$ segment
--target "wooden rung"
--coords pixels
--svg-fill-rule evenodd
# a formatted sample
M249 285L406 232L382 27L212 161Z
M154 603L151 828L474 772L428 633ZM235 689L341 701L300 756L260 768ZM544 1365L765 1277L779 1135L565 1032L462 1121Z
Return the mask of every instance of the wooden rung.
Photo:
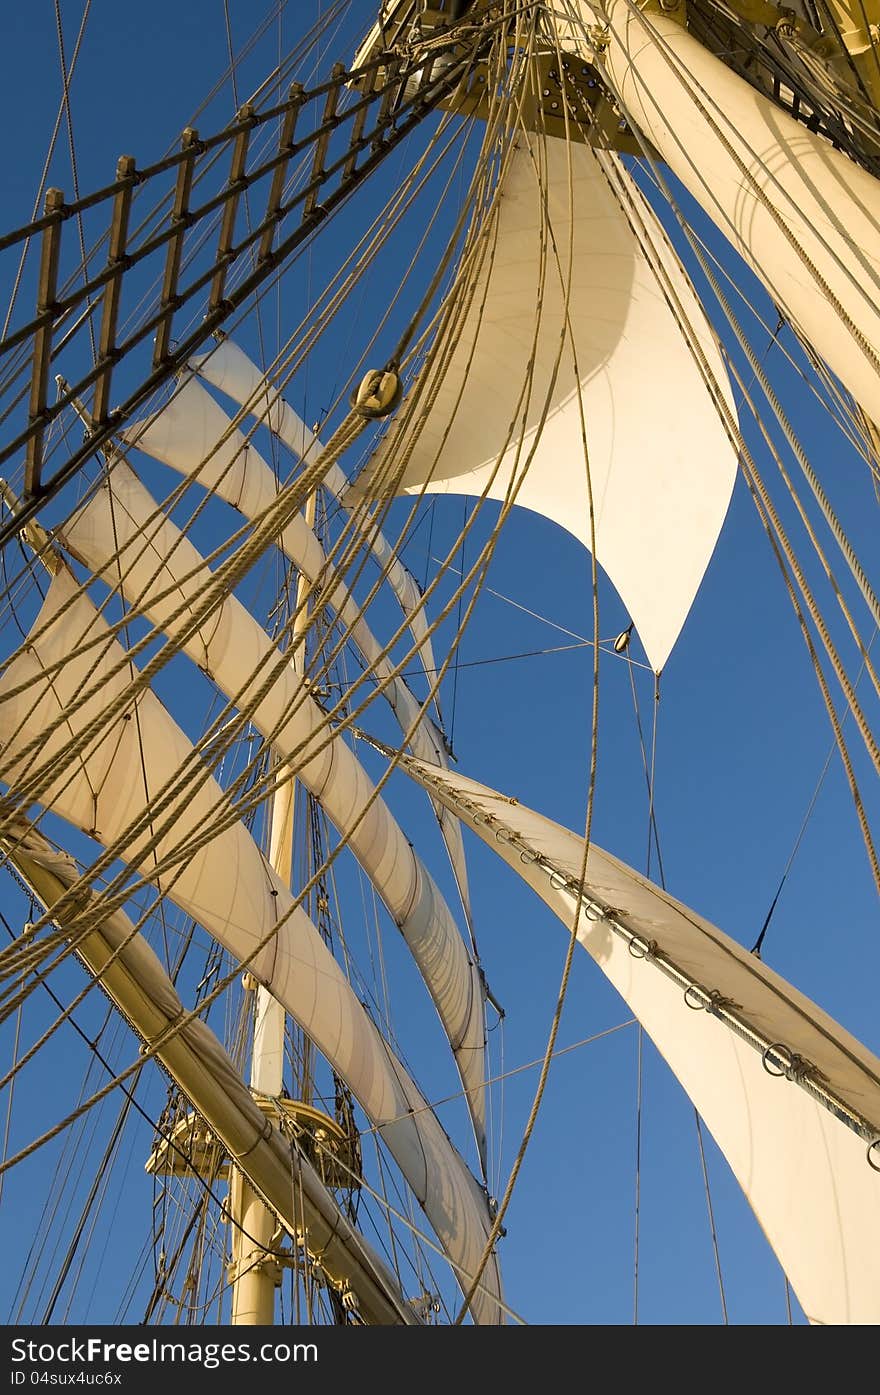
M279 140L279 154L283 157L274 169L265 215L268 224L260 240L258 255L258 262L265 261L271 251L276 229L277 216L282 204L284 187L293 145L298 115L304 96L304 89L300 83L294 83L289 90L289 105L285 113Z
M359 151L356 148L362 136L368 113L371 108L366 100L355 115L350 136L350 142L351 152L347 158L343 169L342 180L349 178L354 171ZM372 94L375 87L378 69L374 67L367 75L361 90L363 98L369 98Z
M157 367L166 360L171 337L172 320L177 301L177 288L182 258L184 240L188 222L189 206L195 162L200 149L197 130L186 128L181 137L181 149L186 157L179 166L170 220L174 232L167 246L161 301L162 319L157 327L153 357L153 368Z
M132 156L123 156L118 161L116 175L117 181L130 181L115 195L111 220L107 264L112 273L105 285L98 345L98 364L102 371L96 379L92 415L97 424L107 420L110 387L115 358L115 340L125 261L130 208L133 191L136 162Z
M331 71L331 77L334 84L328 92L320 125L330 127L317 138L309 184L317 183L324 173L324 163L336 115L342 84L347 74L343 64L337 62ZM307 195L303 207L303 217L308 219L317 204L318 188L314 186Z
M239 129L235 138L228 182L228 195L224 203L216 257L216 270L212 279L208 313L215 311L223 301L230 251L233 245L236 217L242 191L245 186L245 169L255 107L250 103L245 103L238 113Z
M35 330L29 403L29 425L37 428L27 441L24 474L25 497L33 497L40 492L48 381L51 353L53 322L51 313L55 307L64 203L63 192L54 188L47 191L44 206L44 215L58 215L43 231L37 294L37 316L46 316L45 321Z
M400 90L397 80L401 65L400 60L396 59L390 61L384 72L384 89L376 119L376 124L371 144L374 150L382 144L384 131L392 104Z

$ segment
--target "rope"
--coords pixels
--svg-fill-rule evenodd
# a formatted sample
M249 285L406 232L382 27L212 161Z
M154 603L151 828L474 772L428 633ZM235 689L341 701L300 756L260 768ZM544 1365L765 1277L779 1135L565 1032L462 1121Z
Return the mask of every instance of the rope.
M880 375L880 360L867 339L859 329L766 193L718 123L706 104L711 99L704 93L705 103L699 94L702 90L682 68L670 46L645 19L644 14L632 0L626 0L627 10L639 23L651 43L662 55L666 64L736 166L745 185L750 187L755 198L770 217L816 284L823 297L827 301L875 371ZM834 252L825 245L839 267L852 281L853 277ZM579 16L574 16L573 22L583 28ZM779 189L783 196L790 199L783 189ZM568 9L570 0L562 0ZM622 47L624 41L615 34Z
M637 1025L637 1018L629 1018L611 1027L600 1031L560 1048L555 1048L552 1054L553 1061L587 1045L593 1044L629 1027ZM441 1106L466 1096L467 1091L457 1091L438 1098L420 1107L407 1110L406 1114L398 1116L386 1122L393 1123L429 1110L435 1111ZM524 1072L543 1065L546 1053L530 1061L487 1078L484 1084L489 1085L503 1082ZM361 1136L377 1132L380 1126L372 1126L365 1129L360 1130Z
M631 690L634 704L634 712L646 784L646 790L649 806L647 867L650 876L651 836L653 829L653 840L657 855L659 875L661 884L665 889L665 878L658 830L653 798L653 753L656 748L657 685L655 681L654 725L652 743L652 759L649 763L645 742L640 709L634 675L635 662L629 657L628 646L617 657L623 658L628 666Z
M796 579L809 611L876 769L880 770L877 745L869 729L819 610L739 428L720 392L715 378L692 332L686 337L715 401L730 439L738 448L741 466L748 486L775 551L781 549ZM869 856L875 881L880 892L880 871L855 781L830 698L802 613L796 603L796 610L832 724L847 774ZM690 231L653 156L645 149L645 156L651 167L655 180L669 202L727 320L739 338L743 337L741 329L710 265ZM742 380L730 364L735 379L742 389ZM780 559L787 586L791 585ZM795 601L794 592L790 589L790 597Z
M705 1155L701 1122L699 1113L695 1107L694 1113L707 1206L716 1272L719 1288L723 1324L728 1326L728 1316L722 1271L721 1266L708 1173Z
M80 51L91 6L91 0L86 0L69 68L65 69L62 51L61 58L63 92L51 136L33 207L32 220L37 219L64 112L69 110L69 85L73 77ZM0 342L6 337L19 291L31 242L30 238L24 242L0 336ZM59 28L59 44L61 47L60 20L56 1L56 24ZM83 226L80 221L80 233Z
M861 796L843 734L841 722L838 717L803 613L784 563L782 553L761 505L758 511L773 552L782 574L785 586L799 623L820 689L857 813L876 888L880 895L880 866ZM764 505L753 490L752 497L757 504Z
M836 741L832 741L787 861L758 936L751 952L760 958L763 944L770 923L789 873L793 865L820 793L834 753ZM862 675L861 671L855 680L857 687ZM875 635L869 643L873 646Z
M80 202L79 181L70 94L70 77L66 63L64 47L63 29L60 6L60 0L54 0L54 11L63 93L63 103L68 137L69 153L75 202ZM77 220L81 265L85 266L87 259L82 211L77 211ZM93 320L89 314L88 325L93 362L97 362L97 352ZM87 0L80 31L83 32L90 1ZM91 310L91 302L87 299L87 307Z
M598 584L595 539L595 516L582 395L577 391L590 523L590 549L594 640L592 697L591 746L584 842L572 928L569 937L559 990L539 1079L530 1111L501 1202L496 1213L476 1274L465 1296L465 1300L454 1324L460 1326L496 1243L537 1119L547 1082L567 991L577 937L580 898L586 881L588 854L590 844L598 757L599 647ZM570 211L573 205L572 171L569 146L568 183L569 224L568 273L564 283L565 337L569 337L576 383L581 383L575 342L568 316L572 281L574 221ZM558 262L559 255L549 217L545 214L548 238ZM557 48L557 57L561 65L561 54ZM568 135L568 119L566 111L566 135ZM565 343L564 337L560 347L561 353Z
M69 1018L71 1026L89 1049L95 1059L111 1076L110 1082L83 1103L49 1133L11 1159L4 1159L0 1167L0 1180L11 1167L28 1155L43 1141L48 1141L74 1122L117 1087L121 1089L125 1098L126 1107L132 1107L179 1157L192 1167L195 1179L219 1206L221 1200L194 1168L192 1156L172 1137L171 1132L163 1133L162 1129L135 1099L133 1089L125 1088L124 1081L132 1076L136 1079L147 1058L151 1057L159 1047L159 1043L145 1044L140 1058L119 1074L114 1074L113 1068L96 1044L73 1019ZM61 1002L49 986L43 985L57 1007L61 1008ZM239 1226L248 1239L257 1244L256 1240ZM198 1010L189 1014L185 1021L193 1020ZM177 1035L176 1031L167 1035Z
M637 1034L636 1136L634 1221L634 1260L633 1283L633 1325L639 1325L639 1278L640 1232L641 1168L642 1113L643 1057L643 1046L644 1030L639 1022Z

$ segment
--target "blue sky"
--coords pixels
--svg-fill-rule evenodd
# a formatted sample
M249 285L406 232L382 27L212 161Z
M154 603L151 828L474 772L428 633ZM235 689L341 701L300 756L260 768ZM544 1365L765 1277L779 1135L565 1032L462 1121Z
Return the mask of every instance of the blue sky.
M655 802L669 891L749 946L761 927L828 754L831 735L802 639L748 494L740 480L712 564L662 681ZM546 620L534 618L492 594L483 596L461 647L454 706L449 677L444 698L460 769L573 828L582 827L589 752L591 659L589 647L513 658L572 642L549 623L590 636L589 558L572 539L542 519L516 512L503 532L488 585ZM508 1303L530 1323L626 1323L632 1320L637 1035L629 1027L557 1060L500 1248ZM155 1L149 8L95 0L71 91L81 191L108 182L121 152L147 163L164 153L226 67L226 38L222 0ZM876 1050L877 903L851 802L837 760L833 759L767 937L765 959ZM720 1312L692 1108L650 1044L646 1042L642 1096L639 1304L642 1322L716 1323ZM491 987L507 1011L503 1034L492 1032L492 1069L508 1073L544 1051L565 950L562 928L480 845L468 843L478 937ZM27 221L60 94L52 5L42 0L5 16L0 72L5 128L13 130L0 197L0 227ZM610 655L603 658L595 838L599 844L644 871L648 835L645 786L626 665ZM731 1322L776 1323L787 1320L782 1274L716 1148L706 1140L711 1192ZM745 321L869 570L875 534L868 471L810 400L779 349L746 313ZM309 421L322 416L395 277L396 261L419 236L419 213L401 232L400 245L378 267L349 320L336 323L288 394ZM390 947L389 972L399 1038L430 1099L456 1092L456 1080L430 1006L407 959ZM296 323L351 239L355 212L336 220L267 306L266 340ZM558 1042L563 1047L625 1022L630 1013L579 951ZM26 1245L35 1223L34 1199L56 1163L46 1148L22 1183L7 1181L0 1224L8 1242ZM439 501L412 537L405 558L421 580L461 526L462 502ZM421 795L396 776L390 787L397 810L452 900L454 893ZM64 1061L38 1065L12 1116L17 1147L40 1127L39 1093L70 1099ZM528 1069L505 1082L500 1176L506 1176L526 1118L537 1072ZM100 1273L93 1263L94 1316L110 1319L127 1276L126 1249L106 1232ZM141 1168L143 1135L132 1149L126 1189L126 1243L141 1246L150 1198ZM238 75L241 100L296 31L292 9L280 32L272 26ZM373 19L374 0L358 0L321 63L350 57L356 35ZM363 222L419 147L417 137L352 208ZM234 44L240 47L268 8L249 0L229 0ZM604 577L599 620L602 638L614 637L628 618ZM198 124L208 134L230 118L235 105L228 82ZM63 127L49 181L71 193L72 183ZM463 1150L470 1147L459 1100L439 1115ZM869 816L878 801L863 755L849 732ZM65 41L69 60L82 10L64 0ZM649 721L653 680L636 672L643 720ZM761 293L727 253L726 265L751 297ZM8 253L0 269L4 294L10 282ZM298 9L317 16L318 0L303 0ZM466 561L488 528L479 522ZM10 891L9 917L21 915Z

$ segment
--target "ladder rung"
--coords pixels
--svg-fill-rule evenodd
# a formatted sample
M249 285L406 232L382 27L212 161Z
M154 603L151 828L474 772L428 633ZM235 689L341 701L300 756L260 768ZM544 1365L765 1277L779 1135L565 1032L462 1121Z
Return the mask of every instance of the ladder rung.
M349 178L356 166L357 157L359 152L356 148L363 134L369 109L369 105L365 102L360 108L355 115L350 136L350 144L352 151L345 163L342 176L343 180ZM368 98L372 95L376 81L377 71L374 67L367 75L362 88L362 94L364 98Z
M167 247L161 301L161 306L164 316L157 328L153 357L153 368L166 360L171 336L172 319L177 301L177 290L185 235L188 224L189 204L193 179L195 161L200 149L197 130L186 128L182 134L181 147L187 158L179 165L170 221L175 231Z
M112 271L104 290L98 348L98 364L102 370L95 384L92 416L99 424L107 420L110 386L115 359L116 333L124 269L130 209L136 163L132 156L122 156L117 163L117 179L131 181L115 195L110 227L107 266Z
M321 122L321 127L328 126L317 139L309 183L314 186L306 196L303 207L303 219L308 219L317 204L318 187L324 175L324 162L335 122L339 97L346 72L344 65L336 63L330 73L335 85L328 92Z
M300 83L293 83L289 93L289 106L285 114L279 139L279 154L284 157L274 169L266 210L266 220L268 224L260 240L258 256L258 261L265 261L271 251L275 233L277 216L282 205L284 186L293 146L297 120L306 92Z
M62 192L54 188L47 191L44 206L44 215L58 215L45 228L42 235L37 300L37 316L47 314L47 319L35 331L32 365L32 374L29 399L29 424L45 423L48 377L51 358L52 333L54 326L51 315L56 299L64 200ZM24 472L25 497L31 497L40 493L44 425L39 425L27 442Z
M242 190L245 185L245 171L247 155L255 109L251 103L246 103L237 114L240 127L235 138L228 182L228 193L223 209L216 259L216 271L212 281L209 302L209 312L216 310L223 300L230 253L233 243L236 217Z

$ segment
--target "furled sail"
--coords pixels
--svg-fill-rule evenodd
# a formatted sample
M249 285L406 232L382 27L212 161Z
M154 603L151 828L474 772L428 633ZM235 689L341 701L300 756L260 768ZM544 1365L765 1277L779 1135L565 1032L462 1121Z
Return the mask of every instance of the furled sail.
M529 809L469 779L435 770L406 756L406 769L448 803L538 894L570 930L578 914L577 937L642 1023L706 1122L727 1159L811 1322L876 1324L880 1318L880 1158L880 1061L828 1016L759 959L623 863L593 845L589 851L583 899L578 896L584 839Z
M228 1151L295 1237L305 1235L309 1250L339 1289L353 1288L363 1317L375 1322L416 1324L416 1314L401 1294L398 1283L345 1214L304 1154L276 1127L267 1128L267 1120L217 1036L199 1017L184 1022L185 1008L161 961L121 909L99 917L95 928L82 934L72 906L61 913L58 923L76 937L76 953L142 1038L154 1044L176 1023L176 1031L156 1047L156 1056ZM49 912L72 887L87 919L94 915L95 905L80 898L80 869L70 856L52 848L45 838L23 820L13 821L2 844L5 853Z
M351 750L332 731L299 674L235 597L228 596L184 642L184 649L256 726L319 802L358 858L397 923L418 964L451 1043L467 1095L482 1161L485 1167L485 1040L483 991L479 968L470 958L444 897ZM158 507L126 463L117 461L111 476L64 528L65 541L77 557L146 613L165 632L174 636L191 623L192 607L213 576L196 549Z
M11 786L13 812L19 798L33 798L94 837L155 884L251 970L292 1015L347 1084L379 1131L422 1205L449 1258L464 1282L479 1262L490 1226L485 1198L409 1076L375 1028L314 926L264 859L244 825L231 814L227 797L195 757L190 743L148 687L130 695L135 668L69 570L59 568L27 641L8 663L0 683L1 778ZM478 1322L500 1322L500 1279L494 1259L472 1310Z
M697 41L680 22L648 5L649 14L626 0L611 0L602 13L584 0L571 0L568 9L578 19L555 18L562 45L593 58L597 21L603 25L602 68L629 121L643 133L766 286L772 296L875 422L880 415L880 182L748 84Z
M272 471L250 442L197 380L189 377L179 384L175 393L160 413L129 428L124 436L144 452L211 490L253 521L277 496L278 488ZM402 677L393 674L393 664L383 652L341 578L328 561L318 540L300 515L295 517L285 528L278 542L288 559L311 581L321 580L321 603L335 611L384 690L414 755L448 767L445 740L427 713L419 717L420 704ZM459 822L440 804L435 807L473 939L473 929L465 855ZM286 403L279 399L272 406L271 419L285 443L301 458L311 449L321 449ZM266 393L265 381L242 353L224 341L215 352L221 357L215 377L230 378L240 392L244 364L248 365ZM324 481L329 489L345 487L347 483L338 466L333 465ZM391 565L389 544L377 534L373 544L384 565ZM423 656L426 667L434 668L429 638ZM392 566L415 587L409 574L395 561ZM416 609L421 625L420 633L425 633L422 609ZM200 360L207 372L209 359Z
M523 137L511 156L486 237L487 253L473 283L464 277L458 291L467 308L443 332L423 375L423 399L429 406L401 412L375 456L353 485L353 493L382 493L381 479L394 474L395 458L406 459L397 492L450 492L504 500L513 479L521 480L515 502L551 519L590 546L589 474L596 528L596 554L629 610L654 670L664 668L711 557L727 509L736 473L736 456L664 291L591 149L548 137L529 146ZM713 337L692 289L657 229L652 246L722 391L727 380ZM642 218L652 227L653 215L641 199Z

